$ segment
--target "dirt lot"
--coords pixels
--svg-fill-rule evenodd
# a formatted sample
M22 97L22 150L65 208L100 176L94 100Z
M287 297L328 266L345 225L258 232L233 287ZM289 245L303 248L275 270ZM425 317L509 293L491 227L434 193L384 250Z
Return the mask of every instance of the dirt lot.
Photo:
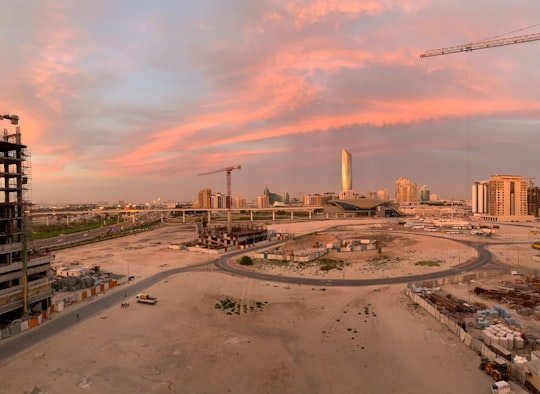
M75 328L23 351L13 358L0 361L3 393L39 392L45 393L88 392L111 393L305 393L490 393L491 378L478 369L479 357L430 317L414 306L403 293L404 285L350 288L285 285L248 279L212 271L197 271L173 276L147 290L160 299L156 306L132 303L130 308L113 307L94 316L85 317ZM170 225L155 231L97 244L56 252L58 263L100 264L104 269L135 275L137 280L158 271L208 260L212 256L168 249L166 244L192 238L193 228L181 225ZM473 252L454 242L415 236L405 237L401 233L382 247L390 262L400 257L399 263L385 267L385 275L400 275L432 269L441 269L465 261ZM363 257L350 255L350 266L343 272L333 270L327 274L350 277L382 275L382 266L378 270L368 263L373 256L367 254ZM275 224L274 228L281 230L285 227L297 234L318 231L335 224L350 224L350 231L364 234L368 229L359 226L358 221ZM414 263L426 259L439 259L445 262L439 267L426 267ZM305 271L303 275L315 275L316 267L313 272ZM522 253L522 266L527 257Z

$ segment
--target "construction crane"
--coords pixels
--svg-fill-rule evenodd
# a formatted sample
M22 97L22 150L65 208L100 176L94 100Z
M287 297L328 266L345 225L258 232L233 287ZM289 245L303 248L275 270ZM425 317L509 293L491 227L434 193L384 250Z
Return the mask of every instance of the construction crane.
M534 34L523 35L500 39L487 40L467 44L431 50L427 51L419 55L422 58L443 55L464 52L469 52L474 50L491 48L493 47L509 45L533 41L540 40L540 33L536 33Z
M19 117L18 115L8 114L0 114L0 119L6 119L10 120L12 125L18 125Z
M225 168L209 172L198 174L201 175L208 175L217 173L222 172L226 172L227 189L226 200L226 207L228 211L227 219L228 225L228 232L231 233L231 215L230 210L232 205L231 188L231 172L234 170L240 170L242 166L238 165L234 165Z
M475 50L491 48L494 47L510 45L540 40L540 33L536 33L532 34L522 35L498 39L490 39L461 45L429 50L419 55L422 58L456 53L471 52ZM467 166L470 167L470 152L467 161ZM469 147L470 149L470 142Z
M217 173L222 172L226 172L227 187L226 202L226 208L229 209L231 208L231 172L236 169L238 170L242 169L240 165L235 165L214 171L198 174L201 175L208 175Z

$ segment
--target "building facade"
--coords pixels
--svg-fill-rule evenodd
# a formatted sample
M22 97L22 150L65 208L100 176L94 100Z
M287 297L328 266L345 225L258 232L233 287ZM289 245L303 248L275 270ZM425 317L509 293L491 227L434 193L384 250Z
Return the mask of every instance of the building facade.
M494 175L489 179L487 189L488 195L487 199L488 211L488 215L483 216L483 220L500 221L529 221L534 219L534 216L528 214L527 195L527 185L526 180L519 176L507 175Z
M322 196L319 194L315 194L313 195L304 195L303 198L303 205L306 206L318 206L322 205Z
M212 190L208 188L199 191L198 198L198 204L197 208L205 209L212 208Z
M414 204L418 202L418 189L417 184L413 182L406 178L401 177L396 180L395 187L395 193L396 203L403 204Z
M257 198L257 207L260 208L269 208L270 206L270 200L268 196L266 195L259 195Z
M423 185L420 189L420 201L423 202L429 202L430 200L430 190L429 190L427 185Z
M352 184L352 156L347 150L342 150L341 166L342 176L342 193L353 189Z
M233 208L239 209L248 207L247 206L247 202L245 198L241 197L234 197L233 200Z
M380 200L386 201L390 200L390 198L388 193L385 189L381 189L377 191L377 198Z
M536 187L532 185L531 184L528 188L527 194L528 208L528 214L533 216L538 217L540 216L540 187Z

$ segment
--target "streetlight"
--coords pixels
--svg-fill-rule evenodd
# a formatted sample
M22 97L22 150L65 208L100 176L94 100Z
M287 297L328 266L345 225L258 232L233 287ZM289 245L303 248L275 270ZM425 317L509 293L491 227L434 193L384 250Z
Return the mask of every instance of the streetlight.
M476 283L476 281L472 279L468 281L468 303L470 303L470 287L471 283Z

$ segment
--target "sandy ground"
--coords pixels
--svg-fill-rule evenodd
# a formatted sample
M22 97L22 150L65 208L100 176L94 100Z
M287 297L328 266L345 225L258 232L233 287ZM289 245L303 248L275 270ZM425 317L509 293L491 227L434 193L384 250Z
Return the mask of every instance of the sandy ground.
M490 393L491 378L478 369L479 357L433 319L415 307L404 294L404 285L349 288L286 285L248 279L209 270L175 275L147 290L160 299L156 306L131 303L130 309L116 306L84 320L74 328L24 351L12 358L0 361L0 393L70 393L85 392L110 393L317 393ZM167 249L167 244L193 237L194 228L170 225L157 230L102 243L56 252L57 263L64 265L76 262L82 265L100 264L104 269L136 276L136 281L157 271L207 261L211 256ZM453 242L427 238L411 241L400 235L401 248L413 256L385 270L385 274L398 276L433 269L442 269L467 260L471 250ZM359 277L382 274L367 263L356 256L346 270L329 274ZM273 224L278 229L297 233L321 231L331 222L304 223ZM445 260L441 267L416 266L414 261L436 258ZM350 221L351 230L363 233L368 229L358 227L358 221ZM527 237L527 230L518 229L510 238ZM385 252L391 261L395 257L389 240ZM520 265L532 264L523 249ZM495 252L504 257L506 247L497 245ZM233 311L222 308L226 301L235 304ZM303 275L316 275L316 268Z

